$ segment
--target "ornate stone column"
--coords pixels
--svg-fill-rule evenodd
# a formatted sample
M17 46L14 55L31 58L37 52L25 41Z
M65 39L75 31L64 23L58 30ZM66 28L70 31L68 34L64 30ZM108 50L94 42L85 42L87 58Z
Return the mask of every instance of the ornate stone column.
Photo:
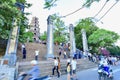
M74 29L73 24L70 24L69 27L70 39L70 55L72 58L74 54L76 51L76 46L74 34Z
M88 47L86 35L86 31L83 29L81 30L82 36L83 48L83 50L87 56L89 49L88 51Z
M17 50L18 40L19 30L19 26L17 26L17 21L16 19L13 23L14 28L13 28L9 37L9 40L8 40L6 52L4 56L4 59L7 60L8 65L10 66L14 66L16 64L17 56L16 57Z
M47 29L47 57L46 55L47 59L49 58L53 58L54 57L54 53L53 48L54 48L53 35L53 21L51 17L51 15L49 15L47 21L47 26L48 24Z

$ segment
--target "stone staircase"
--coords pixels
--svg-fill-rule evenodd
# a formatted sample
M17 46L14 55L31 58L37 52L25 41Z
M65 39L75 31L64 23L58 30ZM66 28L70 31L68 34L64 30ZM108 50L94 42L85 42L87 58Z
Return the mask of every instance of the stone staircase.
M48 59L50 60L43 61L39 61L38 64L40 68L41 74L39 75L43 76L48 75L52 75L53 61L53 59ZM78 59L77 62L77 71L81 71L87 69L93 68L97 66L98 65L92 62L87 59ZM18 72L27 71L30 69L31 69L31 67L30 62L23 62L25 63L22 62L17 63L19 64L18 68ZM60 72L61 70L61 75L66 74L66 70L67 60L66 59L62 59L61 62L61 68Z
M18 47L17 53L18 61L17 59L18 70L18 74L21 72L25 72L29 70L29 68L30 70L32 66L30 65L30 61L34 59L35 59L35 50L39 50L40 51L38 61L38 66L39 64L41 74L39 75L43 76L48 75L52 75L52 70L54 61L55 60L51 59L46 60L45 57L47 50L47 46L45 44L35 43L28 43L24 44L26 45L27 54L27 58L26 59L22 59L22 55L21 51L20 47L21 49L20 43ZM77 62L77 71L79 71L95 67L97 66L95 63L91 62L87 59L78 59ZM66 69L67 61L65 58L64 60L62 56L61 58L61 75L66 74ZM60 47L55 45L54 48L54 55L57 56L58 54L59 48Z
M17 56L18 62L29 61L33 60L34 58L35 60L35 50L39 50L39 55L38 60L41 61L46 60L45 55L46 57L47 51L47 46L45 44L35 43L26 43L25 46L26 46L26 50L27 54L25 55L27 55L26 59L22 59L21 45L22 44L19 44L17 52ZM54 45L54 55L57 56L58 55L59 47L60 46Z

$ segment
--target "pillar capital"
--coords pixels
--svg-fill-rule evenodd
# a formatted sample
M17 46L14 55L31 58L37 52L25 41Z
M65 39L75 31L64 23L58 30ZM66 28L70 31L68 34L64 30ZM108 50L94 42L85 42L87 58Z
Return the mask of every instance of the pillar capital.
M81 33L85 33L85 29L83 29L82 28Z
M74 28L72 23L71 25L70 23L69 28L70 31L74 31Z
M51 15L49 15L47 19L47 24L50 25L48 24L53 24L53 20Z

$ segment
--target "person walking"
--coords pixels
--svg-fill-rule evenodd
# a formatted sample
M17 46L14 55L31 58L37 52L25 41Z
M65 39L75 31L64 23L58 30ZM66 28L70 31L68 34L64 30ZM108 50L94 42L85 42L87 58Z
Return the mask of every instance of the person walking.
M68 58L67 57L67 54L65 50L64 52L63 56L64 54L64 59Z
M59 57L60 57L62 53L62 49L60 47L59 49Z
M60 76L61 74L60 68L61 69L60 59L61 58L57 57L58 61L58 71Z
M54 57L54 66L52 70L52 75L54 75L54 71L56 70L58 75L58 79L60 76L58 69L58 61L56 57Z
M70 80L70 74L71 66L69 62L67 64L67 80Z
M25 48L25 44L23 42L22 44L21 51L23 54L23 49Z
M74 56L71 62L72 72L72 79L78 80L76 74L77 62Z
M35 60L38 60L39 52L39 50L36 50L35 53Z
M27 49L23 48L23 59L26 59L26 50Z

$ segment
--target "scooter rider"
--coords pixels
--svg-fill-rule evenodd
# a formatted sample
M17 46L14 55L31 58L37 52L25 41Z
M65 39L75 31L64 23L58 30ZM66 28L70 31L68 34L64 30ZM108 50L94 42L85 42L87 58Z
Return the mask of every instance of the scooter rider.
M103 72L109 77L113 76L112 75L112 70L110 70L110 66L108 64L106 59L105 59L101 61L100 61L99 65L98 72Z

